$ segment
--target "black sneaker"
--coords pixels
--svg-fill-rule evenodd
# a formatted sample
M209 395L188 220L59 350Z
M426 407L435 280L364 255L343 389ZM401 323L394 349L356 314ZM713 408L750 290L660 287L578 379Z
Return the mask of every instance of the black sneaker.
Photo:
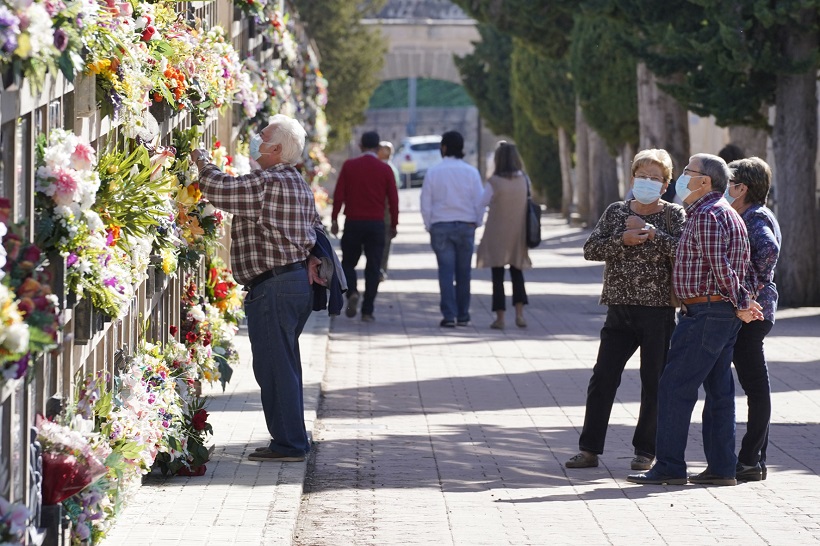
M468 319L466 320L457 320L456 322L456 326L461 327L465 327L470 326L470 320Z
M739 462L738 461L736 469L736 477L737 481L745 482L752 481L760 481L765 479L761 465L759 463L753 466L745 465Z
M457 323L453 320L446 319L442 319L440 323L440 327L445 328L455 328L456 324Z
M305 455L297 456L289 456L267 449L261 451L255 451L248 456L248 459L252 461L262 461L285 462L301 462L305 460Z

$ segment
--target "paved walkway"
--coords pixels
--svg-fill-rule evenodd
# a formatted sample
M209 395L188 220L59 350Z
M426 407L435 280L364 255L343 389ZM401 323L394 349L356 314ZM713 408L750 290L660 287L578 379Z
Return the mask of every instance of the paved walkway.
M374 324L339 316L332 321L329 336L327 315L314 314L303 340L309 425L317 443L308 463L254 463L245 458L253 448L265 442L266 434L245 336L239 336L243 358L226 393L213 389L210 408L217 449L204 477L148 480L112 528L105 546L125 544L295 544L299 546L409 544L545 544L811 544L820 542L820 396L820 308L782 310L767 343L772 377L774 411L767 481L725 488L641 486L625 483L632 455L630 443L638 408L639 382L636 360L628 364L612 415L606 450L597 469L565 470L562 463L576 451L587 383L594 363L605 308L597 306L602 266L584 261L580 250L588 232L568 227L556 217L544 218L546 242L532 254L535 269L527 273L529 328L517 329L510 320L504 332L491 330L489 270L475 272L472 327L441 331L434 259L418 215L405 212L391 259L391 274L377 298ZM687 455L693 471L704 468L699 405L695 410ZM322 395L318 421L315 414L321 377Z
M525 311L530 327L520 330L509 321L505 332L491 330L489 270L477 271L473 284L472 327L440 330L435 263L418 215L404 214L389 276L376 302L375 324L340 317L333 320L319 419L314 434L317 447L309 468L295 542L304 546L347 544L564 545L595 544L800 544L820 542L820 428L817 421L820 414L820 308L783 310L766 344L773 376L774 406L768 481L725 488L694 486L642 486L626 483L632 451L630 443L638 410L639 379L636 359L627 367L613 412L605 452L597 469L566 470L562 463L576 452L587 386L595 358L605 308L598 306L602 265L583 261L581 248L588 232L566 227L558 218L545 218L546 242L532 254L535 270L526 273L530 304ZM694 411L687 457L694 472L705 468L700 431L701 404Z

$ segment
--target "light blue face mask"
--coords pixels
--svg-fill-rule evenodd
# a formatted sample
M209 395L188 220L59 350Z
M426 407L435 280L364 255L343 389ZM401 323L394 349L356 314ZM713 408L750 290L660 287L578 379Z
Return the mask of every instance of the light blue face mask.
M730 205L736 200L736 198L730 195L729 190L731 186L732 185L727 185L727 187L724 194L724 198L728 201Z
M688 187L691 179L691 175L681 174L676 182L675 188L677 196L683 201L684 201L689 197L692 192Z
M262 153L260 149L263 142L262 137L258 134L254 134L251 139L249 143L249 154L252 159L256 161L261 157Z
M636 178L634 181L632 191L633 191L633 195L640 203L648 205L656 201L660 198L663 185L662 183L650 179Z

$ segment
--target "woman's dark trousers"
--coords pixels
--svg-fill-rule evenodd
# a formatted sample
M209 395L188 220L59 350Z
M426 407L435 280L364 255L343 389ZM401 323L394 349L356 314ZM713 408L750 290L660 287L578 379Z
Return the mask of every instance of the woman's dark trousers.
M640 346L641 405L632 443L636 454L652 458L655 453L655 441L657 426L657 394L658 382L665 365L671 336L675 325L674 308L627 305L610 305L608 309L605 323L600 334L601 340L597 360L588 387L585 420L579 443L580 450L598 454L603 453L608 424L612 408L626 363Z
M492 277L492 311L501 311L506 310L505 303L504 278L505 267L491 267ZM523 273L520 269L510 266L509 268L513 291L512 299L513 305L520 303L527 304L528 300L525 288Z
M738 459L743 465L752 466L760 462L765 464L771 409L770 382L764 352L764 339L773 327L772 321L764 320L742 324L734 349L733 361L739 382L747 397L748 412L746 432L742 440Z

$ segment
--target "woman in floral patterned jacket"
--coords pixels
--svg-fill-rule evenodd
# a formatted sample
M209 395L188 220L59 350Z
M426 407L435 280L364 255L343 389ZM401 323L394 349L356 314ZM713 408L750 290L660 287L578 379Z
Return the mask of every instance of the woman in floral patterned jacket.
M675 321L671 287L672 262L685 219L685 213L681 206L660 199L672 178L672 161L668 153L661 149L648 149L637 153L632 164L632 199L611 204L605 211L584 246L584 259L605 262L603 288L600 303L608 306L597 359L587 393L585 421L579 442L580 452L565 463L566 468L598 467L598 457L603 451L608 424L617 389L626 363L640 346L641 405L633 442L635 456L631 463L632 470L649 470L654 459L657 424L657 386L664 366Z

